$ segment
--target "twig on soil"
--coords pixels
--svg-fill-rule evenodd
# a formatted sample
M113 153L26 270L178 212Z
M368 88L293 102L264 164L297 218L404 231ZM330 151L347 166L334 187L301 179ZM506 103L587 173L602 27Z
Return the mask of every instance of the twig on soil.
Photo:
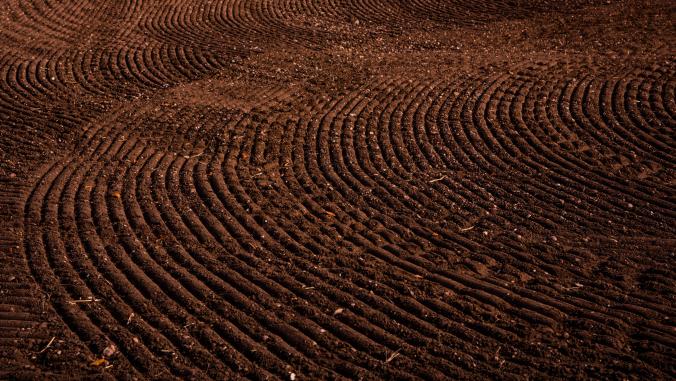
M48 343L43 349L38 352L38 354L45 352L48 348L50 348L53 343L55 339L55 336L51 338L51 339Z
M395 358L399 356L401 349L398 349L389 356L385 361L385 363L388 363L395 359Z
M443 180L447 178L446 175L443 175L442 177L435 179L429 181L429 183L433 183Z
M460 231L464 231L462 232L472 230L474 227L475 226L471 226L466 228L461 228Z
M82 299L70 301L67 303L71 304L86 303L96 302L99 302L103 299L97 299L92 297L87 299Z
M132 319L135 315L132 311L132 314L131 312L127 320L127 325L129 325L131 323Z
M165 369L164 369L158 373L152 376L154 377L151 378L155 379L159 377L157 376L159 376L165 373L165 372L169 372Z
M577 283L574 284L576 285L569 287L563 287L563 290L569 291L571 290L575 290L579 289L583 287L583 284Z
M494 357L494 358L499 364L498 370L499 369L503 366L506 361L500 357L500 352L502 348L502 346L500 346L496 351Z

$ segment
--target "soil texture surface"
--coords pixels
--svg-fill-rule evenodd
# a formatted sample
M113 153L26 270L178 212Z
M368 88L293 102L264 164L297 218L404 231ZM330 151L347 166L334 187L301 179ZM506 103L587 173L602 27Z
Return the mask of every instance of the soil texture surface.
M114 0L9 0L0 2L0 379L283 379L443 380L448 379L673 379L676 375L676 28L676 4L669 0Z

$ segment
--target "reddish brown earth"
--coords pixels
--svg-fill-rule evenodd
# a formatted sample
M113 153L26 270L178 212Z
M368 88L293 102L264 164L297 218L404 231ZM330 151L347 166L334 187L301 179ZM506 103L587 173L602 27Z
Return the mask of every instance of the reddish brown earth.
M116 1L9 0L0 3L0 378L245 379L521 379L534 378L673 379L676 375L676 181L676 34L674 1L519 0L483 1L384 0Z

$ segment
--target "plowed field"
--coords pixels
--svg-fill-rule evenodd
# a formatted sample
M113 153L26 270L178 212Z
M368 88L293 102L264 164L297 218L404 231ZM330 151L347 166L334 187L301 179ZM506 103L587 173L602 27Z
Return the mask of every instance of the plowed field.
M0 378L8 379L365 379L673 379L676 375L676 5L672 1L522 0L204 0L11 0L0 3Z

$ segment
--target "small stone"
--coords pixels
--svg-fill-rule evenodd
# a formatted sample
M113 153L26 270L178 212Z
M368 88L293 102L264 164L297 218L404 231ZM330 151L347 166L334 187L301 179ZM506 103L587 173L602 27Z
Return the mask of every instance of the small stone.
M113 356L117 351L117 349L115 345L112 344L108 346L103 350L103 357L107 358Z
M295 373L290 373L289 377L291 381L293 381L297 378L296 377Z
M108 363L107 360L103 359L97 359L91 362L90 365L90 366L97 367L103 366L107 364Z

